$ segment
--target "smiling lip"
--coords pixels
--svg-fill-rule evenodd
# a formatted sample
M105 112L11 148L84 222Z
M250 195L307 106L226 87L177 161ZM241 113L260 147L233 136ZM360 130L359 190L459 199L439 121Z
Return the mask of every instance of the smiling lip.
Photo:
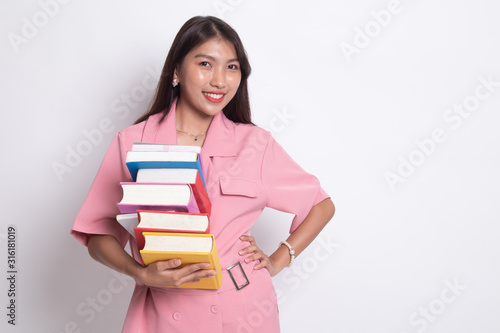
M221 92L203 92L203 95L210 101L215 103L219 103L223 101L224 99L225 94Z

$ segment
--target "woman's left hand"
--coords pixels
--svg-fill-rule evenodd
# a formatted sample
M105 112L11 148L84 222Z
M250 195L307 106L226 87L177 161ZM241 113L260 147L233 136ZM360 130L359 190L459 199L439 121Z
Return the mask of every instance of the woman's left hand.
M240 240L249 242L251 245L239 251L239 254L242 256L249 253L254 253L245 259L245 262L249 263L257 260L260 261L253 269L260 269L265 267L269 272L272 277L279 273L280 270L276 267L275 263L272 258L266 255L257 245L255 241L254 237L247 235L240 236Z

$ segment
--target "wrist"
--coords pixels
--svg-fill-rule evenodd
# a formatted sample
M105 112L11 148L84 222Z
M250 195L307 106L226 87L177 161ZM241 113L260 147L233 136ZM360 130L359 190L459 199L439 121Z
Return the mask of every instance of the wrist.
M289 262L287 265L287 267L288 267L292 266L295 258L295 252L292 246L286 241L281 241L280 244L281 247L285 247L288 249L289 259L290 257Z
M273 264L273 266L276 272L273 276L275 275L288 266L290 259L289 253L288 249L284 246L279 246L277 250L272 254L269 257Z
M145 276L146 270L146 266L144 266L134 260L134 263L132 263L125 267L124 271L124 275L125 274L131 277L135 280L139 282L144 283Z

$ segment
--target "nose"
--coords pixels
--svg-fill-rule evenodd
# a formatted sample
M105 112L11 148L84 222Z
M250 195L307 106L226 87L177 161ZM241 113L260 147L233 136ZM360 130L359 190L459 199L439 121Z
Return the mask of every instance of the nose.
M212 75L210 83L211 86L216 88L221 89L225 87L225 73L223 68L218 67L213 70Z

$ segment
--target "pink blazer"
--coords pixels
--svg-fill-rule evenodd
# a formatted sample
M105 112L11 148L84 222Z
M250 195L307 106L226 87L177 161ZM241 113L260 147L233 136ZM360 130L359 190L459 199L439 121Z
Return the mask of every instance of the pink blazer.
M294 162L268 131L252 125L235 123L226 118L221 111L213 119L202 148L202 162L206 185L212 203L211 232L215 237L222 268L226 268L240 260L251 280L253 296L271 302L276 308L276 300L270 277L265 269L252 271L254 264L245 264L238 252L249 244L238 239L240 235L250 234L250 229L266 206L295 215L290 227L290 232L294 231L306 217L312 207L328 197L316 177L307 173ZM119 182L132 181L125 163L126 152L132 148L132 144L137 141L176 144L175 103L163 122L159 124L160 114L151 116L147 121L125 128L115 136L106 154L86 199L74 222L71 234L86 246L89 234L106 234L115 236L124 248L129 240L132 254L140 263L136 242L116 221L116 216L119 212L115 204L121 200L122 192ZM223 276L223 286L218 291L150 288L139 283L134 291L124 327L124 332L149 332L157 331L182 332L197 331L202 324L205 332L230 332L228 320L237 326L238 314L231 314L232 319L221 315L236 309L235 298L224 292L235 288L227 276ZM277 332L276 321L266 331L261 325L254 331ZM248 306L240 312L242 317L251 312ZM248 320L242 319L238 325L249 325ZM226 311L213 312L214 306L219 309L226 307ZM254 306L261 304L257 301L252 302Z

